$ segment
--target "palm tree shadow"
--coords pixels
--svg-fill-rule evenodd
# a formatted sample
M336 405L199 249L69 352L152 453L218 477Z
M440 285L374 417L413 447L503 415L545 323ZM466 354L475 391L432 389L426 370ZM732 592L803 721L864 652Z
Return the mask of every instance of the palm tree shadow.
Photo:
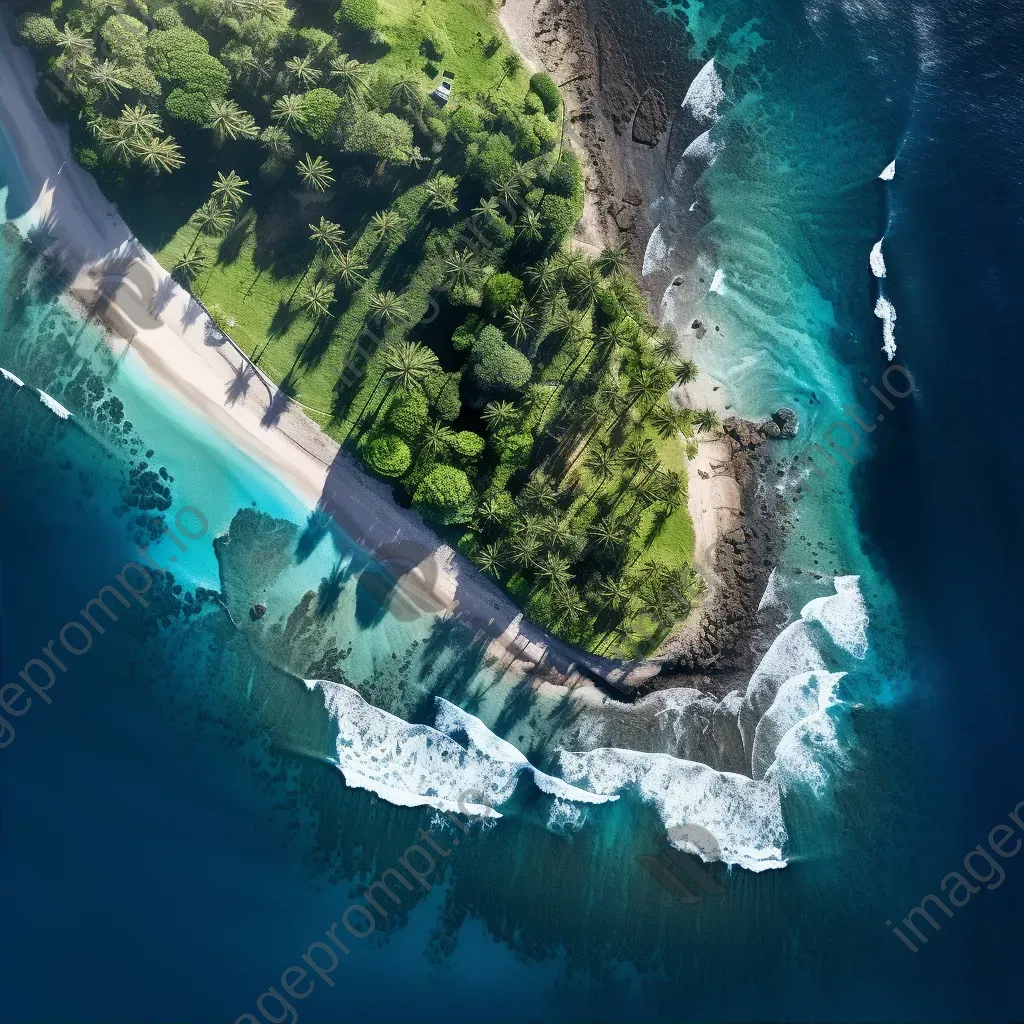
M329 574L322 579L319 587L315 614L319 618L328 618L336 608L344 587L352 575L352 559L341 559L334 567Z
M300 564L310 557L330 530L332 521L330 515L318 505L309 514L304 528L297 542L295 554L296 561Z
M159 317L166 307L172 297L177 286L173 279L169 276L161 280L154 292L150 305L150 312L155 317Z
M513 725L527 717L537 702L538 696L531 679L528 675L518 682L510 691L495 721L494 731L502 735L507 733Z
M278 387L261 420L261 425L268 428L276 425L287 410L297 388L297 382L290 376L284 379Z
M239 366L236 370L226 389L226 400L228 405L233 405L247 396L251 382L257 376L250 364L246 363Z
M291 308L287 301L280 299L268 329L268 337L279 338L286 334L298 316L297 311Z

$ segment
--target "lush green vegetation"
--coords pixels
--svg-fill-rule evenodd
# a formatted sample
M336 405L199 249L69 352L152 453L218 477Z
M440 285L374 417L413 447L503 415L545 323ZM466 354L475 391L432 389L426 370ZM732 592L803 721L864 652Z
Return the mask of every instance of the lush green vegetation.
M527 76L499 34L489 0L419 3L409 0L159 0L56 0L42 10L24 3L20 31L62 83L66 104L41 87L47 108L69 120L78 159L96 172L146 242L262 370L375 472L519 600L531 618L591 650L622 657L651 651L688 610L703 584L691 568L693 536L686 505L686 464L695 430L716 428L714 413L675 408L668 389L693 377L694 366L677 358L674 337L654 325L622 251L608 249L595 259L570 244L584 201L581 165L561 144L562 99L548 75ZM453 98L444 108L428 94L444 71L454 74Z

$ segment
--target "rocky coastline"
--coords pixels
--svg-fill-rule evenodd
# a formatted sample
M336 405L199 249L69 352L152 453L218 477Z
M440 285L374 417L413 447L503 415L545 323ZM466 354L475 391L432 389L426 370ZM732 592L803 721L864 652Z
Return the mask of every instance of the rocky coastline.
M705 63L690 56L690 41L682 25L646 3L625 5L611 0L505 0L500 18L525 59L544 68L560 84L566 104L566 139L583 161L588 200L576 241L585 247L624 246L640 274L653 226L648 210L667 189L670 168L697 131L682 107L689 85ZM731 477L740 497L733 524L698 564L709 588L688 620L665 641L655 657L602 676L615 695L635 698L658 688L690 686L718 695L744 685L781 626L778 612L758 610L787 533L790 512L767 480L776 472L773 441L795 437L798 426L794 411L783 408L761 424L728 415L723 419L723 439L728 447L715 474ZM665 281L657 274L643 282L652 311L658 311Z

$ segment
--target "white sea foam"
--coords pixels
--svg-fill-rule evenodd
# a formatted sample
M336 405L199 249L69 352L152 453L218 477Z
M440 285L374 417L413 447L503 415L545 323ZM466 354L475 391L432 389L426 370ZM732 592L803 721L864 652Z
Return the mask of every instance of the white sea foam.
M25 384L21 379L11 372L0 366L0 374L3 378L12 383L17 387L21 388Z
M528 771L540 789L559 799L589 803L605 803L611 796L589 792L536 770L516 747L491 732L480 720L438 697L438 728L411 724L366 702L355 689L326 680L306 680L306 687L322 689L325 707L337 724L336 763L349 786L365 789L398 806L430 806L442 811L501 816L497 809L513 795L520 775ZM449 732L466 736L467 746L457 741ZM480 803L465 798L479 793Z
M778 571L777 567L772 569L763 594L756 611L760 612L765 609L775 607L781 605L781 600L779 596L777 578Z
M894 179L896 171L896 163L894 159L882 170L878 176L879 179L885 181L890 181Z
M709 166L714 159L724 146L724 142L720 140L712 140L709 128L694 138L684 151L677 166L681 167L686 160L706 162Z
M709 290L718 294L722 294L724 290L725 275L723 270L719 269L716 269Z
M876 278L886 278L886 267L882 251L882 240L878 240L874 245L871 250L869 257L869 264L872 272Z
M785 681L779 689L771 706L758 723L755 734L752 753L751 771L755 779L763 778L776 758L776 752L786 735L804 720L837 702L836 689L845 673L809 672L799 674Z
M450 738L461 733L466 736L471 749L497 761L517 765L531 773L535 785L543 792L562 800L598 804L608 802L609 797L574 787L561 779L544 773L535 768L517 747L490 731L483 722L462 709L441 697L435 697L435 728Z
M765 782L775 781L783 795L797 785L810 788L816 797L824 797L829 780L828 767L844 768L849 766L849 759L842 750L832 710L842 702L835 702L803 720L787 732L777 747L773 764L765 774Z
M691 83L682 102L682 109L689 112L697 121L702 122L718 119L717 108L724 98L724 89L712 58L704 66Z
M696 208L699 202L695 201L688 207L688 212L693 212Z
M782 816L778 783L762 782L734 773L717 771L703 764L674 757L609 747L581 753L562 752L560 762L563 774L574 782L607 794L630 792L656 809L669 835L680 835L685 825L697 825L711 833L719 850L691 846L684 838L672 838L672 844L710 860L717 859L755 871L786 867L783 851L787 836Z
M71 412L53 398L46 393L37 389L41 403L45 406L59 418L65 421L72 416Z
M835 644L860 660L866 656L868 647L867 634L868 616L859 586L859 576L852 575L833 578L837 594L810 601L801 611L801 617L806 621L817 621L824 627Z
M894 333L897 317L895 306L884 296L880 295L874 308L874 315L882 320L884 341L882 350L891 362L897 350Z
M663 268L668 252L666 244L663 238L660 224L653 230L646 247L643 261L642 274L646 276Z

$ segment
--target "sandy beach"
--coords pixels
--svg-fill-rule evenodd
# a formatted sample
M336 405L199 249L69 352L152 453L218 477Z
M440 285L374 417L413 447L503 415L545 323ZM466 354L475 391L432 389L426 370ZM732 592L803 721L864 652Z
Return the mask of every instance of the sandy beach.
M14 44L5 26L0 22L0 106L3 128L36 203L31 215L74 273L68 300L105 324L113 352L138 360L157 383L281 481L312 508L318 503L350 536L372 553L401 544L402 554L392 566L403 588L424 611L453 614L493 638L491 653L556 683L621 676L614 663L575 650L522 618L521 610L464 558L443 542L417 514L397 506L387 485L368 477L346 453L249 364L248 359L218 330L199 303L173 279L137 241L114 205L105 199L93 178L74 162L66 129L47 120L34 95L36 76L29 52Z

